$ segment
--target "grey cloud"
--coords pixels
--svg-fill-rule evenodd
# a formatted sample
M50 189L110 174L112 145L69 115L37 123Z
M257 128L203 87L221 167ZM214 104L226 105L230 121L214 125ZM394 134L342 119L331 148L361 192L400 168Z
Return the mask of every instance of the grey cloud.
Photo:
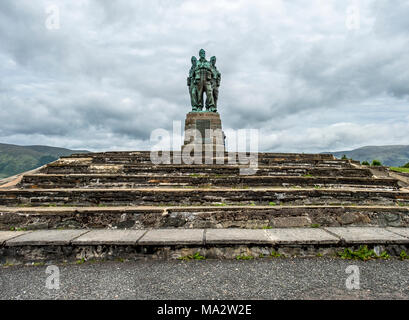
M396 134L392 123L397 124L400 132L406 132L409 94L408 20L409 10L408 1L361 1L361 29L350 31L345 25L347 3L340 1L245 1L233 2L225 0L207 1L205 7L201 1L56 1L61 13L61 29L50 31L44 26L46 1L19 1L5 0L0 3L0 73L0 115L2 119L0 138L2 142L29 144L51 144L91 150L149 148L150 132L157 128L171 129L173 120L182 120L190 108L186 80L191 55L196 55L201 47L206 49L208 57L215 54L222 78L219 105L225 129L260 128L262 133L260 145L267 151L325 151L337 147L344 149L376 141L382 145L390 142L409 143L404 136ZM361 127L372 131L371 136L365 135Z

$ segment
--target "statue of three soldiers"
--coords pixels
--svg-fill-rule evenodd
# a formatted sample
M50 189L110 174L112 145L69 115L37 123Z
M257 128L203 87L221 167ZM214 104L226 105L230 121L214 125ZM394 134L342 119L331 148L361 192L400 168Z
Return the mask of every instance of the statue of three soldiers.
M202 48L199 52L199 60L193 55L191 59L192 65L187 79L187 83L191 100L192 110L194 112L198 112L202 111L204 106L206 107L206 111L213 112L217 112L217 107L218 93L221 79L221 75L215 66L216 62L216 56L211 57L210 62L205 59L205 52ZM204 91L206 94L206 100L205 105L203 102Z

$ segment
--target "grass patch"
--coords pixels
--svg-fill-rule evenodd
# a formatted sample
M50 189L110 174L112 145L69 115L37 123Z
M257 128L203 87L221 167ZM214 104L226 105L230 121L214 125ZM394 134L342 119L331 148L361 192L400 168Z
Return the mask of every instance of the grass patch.
M390 167L389 169L392 171L403 173L409 173L409 168L399 167Z
M400 256L399 254L401 260L409 259L409 256L403 249L400 254Z
M1 266L6 267L10 267L14 266L14 264L9 262L6 262Z
M13 227L14 226L10 227L10 231L27 231L27 228Z
M403 203L398 201L396 202L398 206L402 207L407 206L409 206L409 203Z
M269 202L269 206L275 206L278 205L274 202Z
M270 255L270 257L275 258L285 257L285 255L281 254L278 252L274 250L273 250Z
M233 176L230 175L216 174L212 174L214 175L210 175L210 177L221 178L228 178Z
M344 251L339 252L337 255L343 259L352 260L361 260L365 261L375 259L381 258L382 259L389 259L390 256L388 255L386 251L384 251L378 256L375 252L375 251L371 249L370 251L367 246L368 245L362 245L358 250L354 251L349 248L345 248Z
M313 228L320 228L320 224L311 224L310 227Z
M234 185L229 188L233 189L249 189L250 187L246 185Z
M213 187L213 185L209 183L208 184L204 184L197 186L200 188L208 189Z
M400 259L403 260L409 259L409 255L407 254L405 250L402 250L399 255Z
M30 207L31 206L30 203L20 203L15 206L17 207Z
M250 255L251 256L248 256L243 254L241 255L236 256L236 260L250 260L254 259L254 257Z
M201 253L197 252L195 254L191 255L183 256L178 258L178 260L182 260L186 261L193 260L203 260L207 259L203 256L199 254Z
M313 175L311 174L305 174L301 177L313 177Z
M199 177L202 175L195 173L191 174L190 173L189 177Z
M262 229L272 229L272 226L263 226Z
M227 206L227 204L225 203L215 203L212 205L217 206Z

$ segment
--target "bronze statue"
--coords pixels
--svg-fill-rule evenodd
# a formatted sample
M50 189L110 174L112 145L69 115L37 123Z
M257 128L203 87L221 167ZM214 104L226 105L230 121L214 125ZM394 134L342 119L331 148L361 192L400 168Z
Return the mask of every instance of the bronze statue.
M212 57L210 62L205 59L205 52L202 48L199 52L199 60L192 56L192 66L189 72L189 76L187 80L187 84L189 87L189 92L191 100L192 111L197 112L203 111L203 107L205 106L207 112L217 112L218 87L220 86L221 75L215 65L216 61L216 57ZM206 94L206 100L204 104L203 98L205 92Z

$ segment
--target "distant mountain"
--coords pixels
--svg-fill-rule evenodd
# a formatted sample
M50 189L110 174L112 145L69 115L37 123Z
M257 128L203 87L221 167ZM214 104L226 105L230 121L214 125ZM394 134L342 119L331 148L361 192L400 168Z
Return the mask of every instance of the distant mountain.
M367 146L352 150L348 151L326 152L334 155L335 157L340 158L344 155L349 158L354 159L352 160L367 161L370 163L375 159L381 161L383 165L389 166L393 166L397 167L402 166L409 162L409 145L391 145L389 146Z
M48 163L55 161L61 156L67 156L76 153L86 153L86 150L71 150L63 148L44 146L22 146L7 144L0 144L0 179L34 169Z

